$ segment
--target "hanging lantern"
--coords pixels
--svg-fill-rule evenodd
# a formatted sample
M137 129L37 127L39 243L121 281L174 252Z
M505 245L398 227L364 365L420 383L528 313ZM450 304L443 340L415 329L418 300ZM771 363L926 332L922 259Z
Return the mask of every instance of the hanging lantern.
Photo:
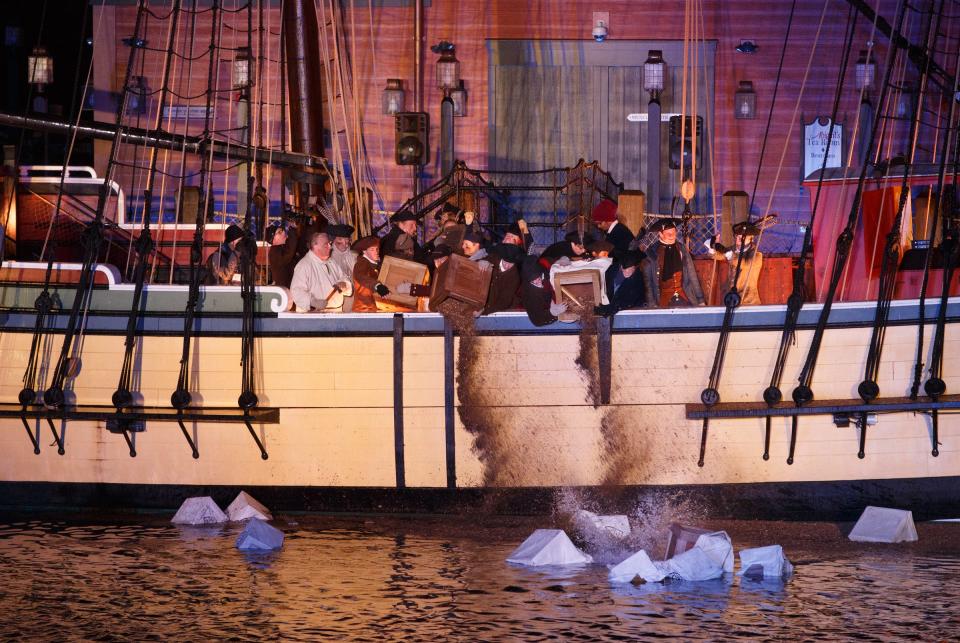
M463 117L467 115L467 106L466 108L467 93L464 85L464 81L460 78L457 88L450 92L450 97L454 104L453 111L454 116L459 117Z
M752 81L739 81L738 89L735 94L735 119L753 119L756 115L756 95L753 88Z
M896 116L898 119L909 120L913 118L915 107L915 87L912 82L907 81L902 87L896 103Z
M448 91L456 89L459 85L460 73L459 67L460 63L455 56L455 48L453 44L447 41L442 41L430 49L435 53L441 54L437 63L436 70L437 85L439 89Z
M653 98L657 98L664 88L665 64L663 59L661 50L649 50L648 57L644 63L643 70L643 88L650 93Z
M382 115L393 115L404 111L405 95L401 79L392 78L388 78L387 83L382 95Z
M145 78L141 76L135 76L131 78L131 83L128 89L129 94L127 98L127 104L128 112L134 114L147 114L147 99L149 91Z
M252 63L252 59L249 48L245 47L239 47L233 62L232 73L232 80L233 88L237 90L244 90L248 89L254 85L254 80Z
M865 93L873 89L875 80L875 64L871 53L866 50L861 50L855 68L857 89Z
M53 59L49 55L45 47L39 46L34 48L28 58L28 82L36 86L38 90L42 90L45 85L50 85L53 81Z

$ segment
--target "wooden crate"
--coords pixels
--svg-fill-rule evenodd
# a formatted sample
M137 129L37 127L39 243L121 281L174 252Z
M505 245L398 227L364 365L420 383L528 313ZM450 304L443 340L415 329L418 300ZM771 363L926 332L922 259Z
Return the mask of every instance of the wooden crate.
M580 309L584 307L592 307L602 304L602 295L605 289L604 273L597 269L586 268L581 270L558 272L553 275L553 283L555 299L558 303L567 303L569 310L558 317L562 321L573 321L578 318Z
M437 269L431 295L431 309L435 310L438 305L448 298L454 299L482 309L486 303L492 274L492 267L488 264L482 264L471 261L465 257L454 254Z
M394 304L413 309L417 308L418 298L414 296L401 294L396 292L396 286L402 282L421 285L426 283L428 278L428 270L426 265L393 256L387 256L382 261L379 277L380 282L387 286L391 292L385 297L374 296L377 302L384 302ZM392 310L389 306L385 309Z

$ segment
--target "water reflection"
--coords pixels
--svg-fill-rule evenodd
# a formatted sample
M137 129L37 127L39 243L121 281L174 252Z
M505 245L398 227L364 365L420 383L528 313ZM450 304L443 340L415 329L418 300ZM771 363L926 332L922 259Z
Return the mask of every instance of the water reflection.
M505 557L539 524L493 517L478 520L298 518L296 522L277 522L287 535L283 550L265 553L239 552L233 545L241 526L187 528L168 525L165 518L139 517L83 524L77 519L0 521L0 609L5 615L0 630L3 639L260 640L389 640L634 639L671 637L686 640L752 638L841 638L850 637L952 639L960 629L954 608L960 599L960 524L935 533L921 531L920 546L855 546L830 536L836 527L797 524L783 545L798 567L790 580L727 577L713 581L609 585L605 566L529 569L505 564ZM759 523L731 531L737 549L766 544L770 525Z

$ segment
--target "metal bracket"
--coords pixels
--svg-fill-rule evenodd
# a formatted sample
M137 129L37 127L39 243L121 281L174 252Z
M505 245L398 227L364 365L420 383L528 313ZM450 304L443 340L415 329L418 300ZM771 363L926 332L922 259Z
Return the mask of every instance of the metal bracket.
M39 437L39 429L37 432L38 436L35 436L28 423L25 414L20 418L31 442L34 448L34 454L38 455L40 454Z
M177 421L182 432L191 449L192 453L192 457L195 459L199 459L199 453L196 445L189 432L186 428L183 421L182 414L179 414Z
M257 445L261 453L261 457L263 460L267 460L269 456L261 440L252 426L250 416L245 413L244 420L247 428Z
M64 443L62 434L58 434L53 421L52 417L47 417L46 419L50 428L58 448L57 450L59 455L64 455L65 453Z

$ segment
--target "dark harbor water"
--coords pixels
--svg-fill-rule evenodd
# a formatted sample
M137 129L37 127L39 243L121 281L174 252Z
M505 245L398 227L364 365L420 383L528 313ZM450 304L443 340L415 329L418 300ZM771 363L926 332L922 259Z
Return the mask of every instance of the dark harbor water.
M524 569L504 563L506 557L535 527L556 527L556 519L477 515L465 517L351 517L280 515L274 523L286 533L285 547L277 553L251 556L235 550L234 539L241 527L185 528L169 525L167 515L109 516L73 513L58 517L34 514L0 517L0 640L455 640L459 641L676 639L680 640L769 639L956 640L960 633L960 524L918 523L920 543L900 545L865 545L846 541L847 524L710 521L708 527L727 529L737 549L779 542L797 569L790 580L753 582L736 578L707 582L610 586L602 563L579 568ZM593 547L595 556L612 561L624 552Z

